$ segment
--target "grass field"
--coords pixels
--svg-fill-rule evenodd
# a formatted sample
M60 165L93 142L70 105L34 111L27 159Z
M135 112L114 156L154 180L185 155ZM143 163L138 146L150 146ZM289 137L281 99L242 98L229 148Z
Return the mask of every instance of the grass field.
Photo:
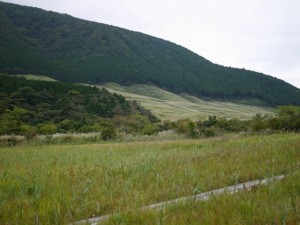
M265 136L250 136L232 135L210 139L150 142L67 145L20 146L7 148L0 148L0 224L67 224L79 220L111 213L115 215L106 223L111 224L199 224L199 220L204 224L295 224L299 221L300 205L300 185L299 181L300 159L300 134L278 134ZM226 195L213 198L207 202L199 203L193 202L183 205L176 205L161 211L140 212L138 208L147 205L194 194L251 180L269 177L280 174L290 174L295 173L284 180L276 182L266 187L260 187L248 193L241 193L232 196Z
M234 225L247 224L251 225L264 224L274 224L279 225L283 224L296 225L300 223L300 172L292 176L288 176L285 180L272 183L267 186L257 188L255 191L238 193L234 195L225 194L217 197L212 197L209 201L203 202L196 202L192 199L188 203L176 205L158 210L146 211L140 211L138 210L121 214L116 214L110 217L108 221L101 224L133 224L137 225L142 224L192 224L197 225L201 224L208 225Z
M210 115L216 115L220 117L242 119L249 119L258 114L268 114L272 115L274 113L274 109L262 107L246 105L228 102L202 100L202 99L187 94L177 95L154 86L138 84L140 85L123 86L113 83L108 83L99 87L104 87L110 91L124 96L127 100L134 100L146 108L151 110L152 113L162 120L177 120L182 118L201 119L206 119Z

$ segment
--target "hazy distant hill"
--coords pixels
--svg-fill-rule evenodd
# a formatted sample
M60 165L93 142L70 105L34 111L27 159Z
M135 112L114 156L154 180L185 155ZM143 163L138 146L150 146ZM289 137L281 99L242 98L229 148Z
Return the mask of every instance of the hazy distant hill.
M121 84L153 84L164 89L177 93L186 93L204 98L223 99L231 101L239 101L257 105L264 104L273 106L278 105L293 104L300 105L300 90L281 80L263 74L245 70L225 67L214 64L209 61L185 48L164 40L140 33L130 31L116 27L74 18L68 15L45 11L38 8L26 7L0 2L0 71L10 73L26 73L46 75L59 80L71 82L87 82L94 83L115 82Z

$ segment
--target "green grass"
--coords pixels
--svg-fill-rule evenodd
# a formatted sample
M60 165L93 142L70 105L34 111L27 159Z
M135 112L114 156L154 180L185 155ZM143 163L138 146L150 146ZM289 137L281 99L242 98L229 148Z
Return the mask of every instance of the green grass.
M226 207L227 200L231 205L232 209L231 219L240 210L239 206L235 206L235 196L217 197L206 203L196 203L185 210L185 206L175 206L163 213L149 212L143 214L139 212L138 208L149 204L168 200L235 184L246 181L299 171L300 153L300 134L277 134L268 136L241 136L235 135L203 140L191 140L148 142L70 145L22 146L0 149L0 224L35 224L35 218L39 218L40 224L65 224L90 217L113 213L125 212L125 215L116 216L118 221L128 220L128 216L142 224L157 224L161 221L165 224L176 223L178 217L178 224L197 224L199 217L204 218L207 224L211 222L217 224L214 220L219 210ZM281 201L288 203L294 199L299 200L299 183L296 179L299 175L290 178L284 183L264 188L266 195L261 199L255 192L247 194L242 193L236 196L243 196L239 204L250 204L247 208L256 207L261 204L271 204L277 199L278 195L267 194L269 189L275 192L283 190L283 195ZM269 210L278 213L278 218L285 215L279 203L271 206ZM266 219L270 225L273 220L267 220L262 213L255 216L257 224L265 224ZM253 211L246 214L243 220L249 224L253 221L252 215ZM296 219L299 214L290 215ZM114 219L108 222L118 224ZM134 221L122 224L135 224Z
M220 117L242 119L242 120L251 118L257 114L274 114L274 109L270 108L246 105L229 102L213 101L202 100L202 99L187 94L177 95L151 85L141 85L143 84L128 86L123 86L113 83L108 83L99 87L105 87L110 91L124 96L128 100L134 100L136 101L146 108L151 110L154 115L163 120L177 120L182 118L205 119L210 115L216 115Z

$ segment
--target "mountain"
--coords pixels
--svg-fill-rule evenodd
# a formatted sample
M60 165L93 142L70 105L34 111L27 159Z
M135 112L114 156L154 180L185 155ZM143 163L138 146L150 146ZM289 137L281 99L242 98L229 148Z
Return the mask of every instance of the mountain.
M0 72L12 74L35 74L46 75L58 80L69 82L100 83L113 82L125 85L134 84L151 84L175 93L187 93L202 98L216 99L245 102L256 105L265 105L274 106L291 104L300 105L300 90L286 82L270 76L248 70L231 68L215 64L185 48L165 40L139 33L108 25L77 19L68 15L51 12L35 8L0 2Z

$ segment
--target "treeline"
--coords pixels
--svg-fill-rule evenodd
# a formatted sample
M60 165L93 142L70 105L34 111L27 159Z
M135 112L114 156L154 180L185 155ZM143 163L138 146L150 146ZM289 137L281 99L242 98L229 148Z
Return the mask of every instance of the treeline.
M217 65L183 47L167 41L137 32L130 31L116 27L77 19L67 15L44 11L39 9L0 2L0 19L1 23L0 48L0 71L12 74L35 74L46 75L61 81L83 83L98 83L113 82L121 84L131 84L150 83L167 90L177 93L187 93L204 98L217 99L247 103L247 104L276 106L281 105L300 105L300 90L285 82L270 76L243 69L236 69Z
M115 134L116 128L123 127L125 123L131 124L132 127L137 126L142 126L143 123L151 123L159 121L149 111L140 106L135 102L127 102L124 97L116 94L110 94L107 90L94 87L57 82L38 81L28 80L24 78L0 75L0 135L9 134L18 134L25 135L29 137L39 134L47 134L73 132L101 132L103 139L112 138Z
M160 125L160 130L175 130L177 133L186 135L186 136L191 138L208 137L212 137L218 135L222 135L228 133L248 132L261 133L269 133L281 131L288 132L300 132L300 106L282 106L277 108L276 116L271 116L258 114L249 120L228 119L224 118L219 118L216 116L209 116L207 120L193 121L189 119L182 119L175 122L166 121Z
M110 93L106 90L84 85L77 85L68 83L28 80L21 77L13 77L5 75L0 75L0 135L24 135L27 139L31 139L40 134L49 135L56 133L84 133L97 132L102 140L114 139L122 134L143 135L155 135L164 131L173 131L178 134L191 138L210 137L226 133L241 132L265 132L288 131L300 131L300 106L282 106L277 109L277 115L273 116L257 115L249 120L243 120L220 118L213 116L209 116L208 119L195 121L188 119L181 119L177 121L165 121L161 122L147 110L140 106L135 102L127 102L124 97L119 95Z

